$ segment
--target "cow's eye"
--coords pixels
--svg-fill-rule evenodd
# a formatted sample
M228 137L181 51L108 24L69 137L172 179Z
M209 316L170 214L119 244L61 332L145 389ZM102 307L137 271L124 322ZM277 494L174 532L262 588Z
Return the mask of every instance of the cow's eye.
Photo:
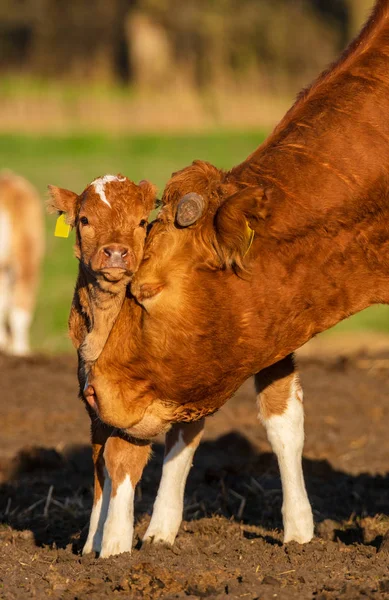
M139 224L140 227L145 227L147 225L148 221L146 219L142 219Z
M80 221L82 225L88 225L88 221L87 217L84 216L80 218Z

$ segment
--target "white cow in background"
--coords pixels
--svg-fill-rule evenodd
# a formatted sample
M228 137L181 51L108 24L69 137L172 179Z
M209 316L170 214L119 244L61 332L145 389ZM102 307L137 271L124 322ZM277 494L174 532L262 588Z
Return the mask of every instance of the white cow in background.
M0 350L16 355L24 355L30 352L29 337L29 330L35 305L36 294L42 257L44 250L44 227L42 203L37 191L27 180L8 171L1 171L0 176Z

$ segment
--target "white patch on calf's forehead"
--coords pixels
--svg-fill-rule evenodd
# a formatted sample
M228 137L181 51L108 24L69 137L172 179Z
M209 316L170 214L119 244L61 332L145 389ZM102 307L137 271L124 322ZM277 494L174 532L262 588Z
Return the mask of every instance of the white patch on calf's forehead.
M96 192L100 197L103 202L111 208L112 207L107 198L105 192L105 184L108 183L117 181L118 182L122 182L126 180L126 177L120 177L113 175L108 174L95 180L90 184L94 186Z

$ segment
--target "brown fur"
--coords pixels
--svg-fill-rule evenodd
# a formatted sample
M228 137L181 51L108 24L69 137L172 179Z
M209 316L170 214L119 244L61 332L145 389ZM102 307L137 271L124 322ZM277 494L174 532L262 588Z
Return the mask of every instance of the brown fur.
M165 448L165 456L169 454L170 451L179 440L181 434L182 438L186 446L197 448L201 440L203 433L205 422L205 418L191 423L175 423L166 435Z
M155 203L155 188L145 180L138 185L119 175L120 180L105 183L105 195L111 206L104 203L92 183L79 195L71 191L49 186L50 196L48 207L50 211L65 212L68 223L76 229L75 254L79 261L79 271L69 319L69 334L78 353L79 363L78 372L81 398L85 399L84 390L91 367L102 351L125 297L128 284L142 257L148 215ZM102 424L88 403L87 407L91 420L92 453L95 471L94 504L100 499L104 481L103 468L107 451L112 460L115 444L120 446L116 469L111 465L113 476L112 486L115 491L125 475L126 467L132 479L137 468L125 458L132 455L131 444L127 441L117 441L113 428ZM109 256L104 253L104 249L118 247L128 249L121 268L112 267ZM87 224L82 223L83 218L89 219ZM123 445L129 446L123 450Z
M263 370L255 376L255 384L260 411L261 418L267 419L274 415L282 415L286 409L291 395L291 386L294 381L296 384L296 373L292 355L290 355L273 365ZM300 386L297 392L298 397L302 402L302 392Z
M131 444L128 439L121 438L119 433L115 433L110 436L105 445L104 454L104 461L112 483L112 496L116 495L118 487L128 474L130 478L132 485L135 488L142 474L144 468L150 456L151 448L149 441L137 440L133 439Z
M152 209L155 199L155 188L147 182L143 182L138 186L126 178L119 176L121 180L105 183L105 193L111 207L102 201L93 184L87 187L81 195L49 185L50 196L49 211L65 212L67 220L76 230L75 254L79 261L79 270L73 302L69 319L69 333L74 345L79 352L84 373L83 384L85 384L87 372L102 350L124 299L127 286L142 257L148 213ZM114 246L122 247L128 251L121 268L112 267L104 250ZM85 217L89 222L83 224Z
M0 286L2 298L0 304L5 303L4 310L0 307L0 327L2 331L1 338L5 338L4 330L8 327L10 331L10 340L2 339L0 345L4 350L18 353L23 351L15 346L15 338L12 323L12 310L17 309L22 310L31 317L34 310L41 263L44 251L44 229L42 203L37 191L27 180L10 172L5 171L0 174L0 219L3 223L4 230L0 223Z
M174 421L198 419L217 410L246 378L284 358L314 335L374 303L389 303L389 193L388 174L389 154L389 124L386 117L389 103L389 1L378 1L373 15L359 38L342 58L300 97L265 144L240 165L226 173L200 161L172 176L162 197L165 205L146 242L144 260L132 283L133 294L142 300L144 309L126 299L105 347L91 373L99 410L109 424L124 428L135 426L146 410L166 408L166 417ZM178 201L190 191L202 195L207 208L198 222L184 229L176 226L175 217ZM255 231L255 239L249 251L246 220ZM117 344L126 335L121 357L114 352ZM149 293L143 298L143 285Z

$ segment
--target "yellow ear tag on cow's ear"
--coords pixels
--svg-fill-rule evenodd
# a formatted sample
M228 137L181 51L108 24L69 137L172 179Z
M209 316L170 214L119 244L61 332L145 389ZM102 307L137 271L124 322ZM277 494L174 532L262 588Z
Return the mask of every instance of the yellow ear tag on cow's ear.
M63 213L58 216L56 223L55 229L54 236L66 238L69 237L71 226L67 223L66 222L64 213Z
M248 253L252 245L255 233L253 229L252 230L248 223L246 220L247 231L248 239L248 246L244 256Z

